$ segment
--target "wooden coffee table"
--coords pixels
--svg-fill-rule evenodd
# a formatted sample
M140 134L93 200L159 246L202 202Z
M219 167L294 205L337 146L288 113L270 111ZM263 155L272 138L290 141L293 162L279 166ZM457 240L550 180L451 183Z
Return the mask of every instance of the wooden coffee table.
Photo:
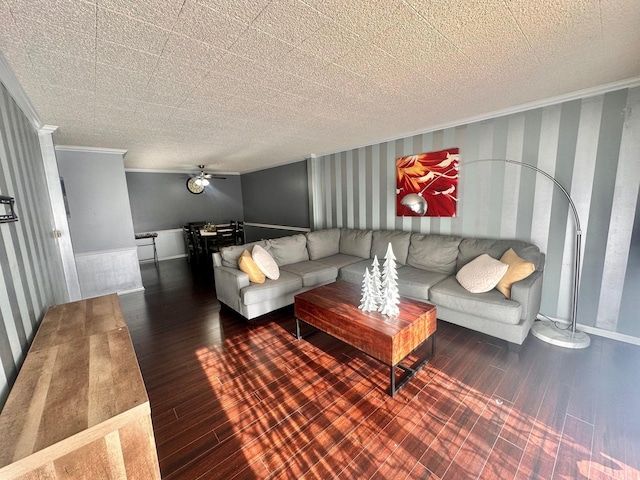
M435 355L436 307L419 301L402 298L399 305L400 313L393 317L388 317L376 312L363 312L358 308L361 297L361 286L339 281L310 290L295 296L294 310L296 321L296 338L303 339L300 326L301 321L314 327L354 347L390 367L390 385L389 392L392 397ZM410 366L400 363L408 356L424 344L428 339L432 339L430 353L421 356ZM404 374L401 378L396 379L396 368L403 370Z

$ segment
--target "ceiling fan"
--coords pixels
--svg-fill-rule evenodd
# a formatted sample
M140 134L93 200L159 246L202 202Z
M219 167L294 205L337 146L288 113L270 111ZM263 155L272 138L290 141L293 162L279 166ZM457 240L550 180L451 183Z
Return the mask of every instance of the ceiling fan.
M207 185L209 185L209 179L226 179L226 177L209 174L204 172L204 165L199 165L200 171L198 175L194 177L190 177L187 181L187 188L190 192L194 194L198 194L202 193Z

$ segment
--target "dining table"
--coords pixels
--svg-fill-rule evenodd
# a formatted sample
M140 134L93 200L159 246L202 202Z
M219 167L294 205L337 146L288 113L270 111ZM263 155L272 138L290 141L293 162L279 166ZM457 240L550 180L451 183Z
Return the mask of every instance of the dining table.
M208 230L200 229L199 232L200 239L207 258L211 257L210 256L211 252L215 250L217 232Z

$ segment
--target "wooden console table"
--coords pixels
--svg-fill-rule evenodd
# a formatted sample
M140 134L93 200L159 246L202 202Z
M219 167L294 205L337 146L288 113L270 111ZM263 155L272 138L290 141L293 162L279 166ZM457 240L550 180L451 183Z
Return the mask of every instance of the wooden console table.
M435 352L435 336L437 323L435 306L414 300L402 298L399 305L400 313L393 317L387 317L377 312L362 312L359 308L361 286L339 281L304 292L295 296L294 307L296 322L296 338L301 339L300 320L354 347L390 367L390 383L389 392L392 397L428 362ZM427 355L422 355L410 366L400 363L413 352L418 350L428 339L431 339L431 352ZM395 374L398 367L405 374L398 380Z
M125 323L117 295L114 294L51 307L44 318L0 416L0 476L3 480L52 479L160 479L160 475L147 395L128 329Z

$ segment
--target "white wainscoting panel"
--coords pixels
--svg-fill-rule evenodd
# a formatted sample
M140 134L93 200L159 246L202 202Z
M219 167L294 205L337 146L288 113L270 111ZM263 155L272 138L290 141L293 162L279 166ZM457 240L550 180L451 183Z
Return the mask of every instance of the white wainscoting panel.
M136 291L143 289L136 248L125 248L112 250L82 253L76 255L76 264L83 299L116 292L120 294Z

